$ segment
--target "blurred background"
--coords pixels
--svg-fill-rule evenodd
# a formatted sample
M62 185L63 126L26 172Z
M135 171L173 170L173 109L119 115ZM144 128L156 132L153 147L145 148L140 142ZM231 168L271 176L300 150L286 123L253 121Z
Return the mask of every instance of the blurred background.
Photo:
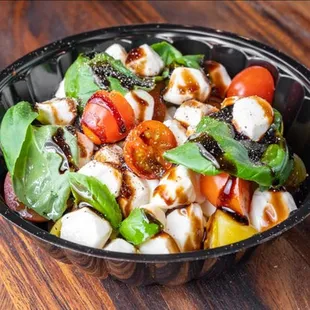
M0 52L0 69L30 51L55 40L80 32L123 24L142 23L178 23L205 26L233 32L262 41L277 48L302 61L305 65L310 66L310 58L308 54L310 47L309 33L310 13L310 2L304 1L267 1L258 2L250 1L246 2L222 1L213 2L209 1L0 1L0 42L2 48Z

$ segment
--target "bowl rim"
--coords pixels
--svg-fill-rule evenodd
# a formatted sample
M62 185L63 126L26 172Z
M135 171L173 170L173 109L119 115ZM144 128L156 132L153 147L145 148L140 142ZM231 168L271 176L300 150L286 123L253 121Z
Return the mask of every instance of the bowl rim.
M296 225L305 219L310 213L310 198L307 202L310 192L304 202L287 220L264 232L257 234L250 238L233 244L212 249L173 254L132 254L117 252L113 252L89 247L81 245L59 238L23 219L19 215L8 208L2 198L0 200L0 214L7 220L15 226L41 241L60 248L78 253L103 259L141 263L164 263L186 262L224 256L248 249L273 239ZM206 36L219 36L220 38L231 39L248 43L250 47L259 49L277 56L282 61L289 65L302 75L303 75L310 86L310 71L296 60L276 49L258 41L226 31L210 28L198 26L171 24L167 23L152 23L148 24L137 24L109 27L81 33L66 37L41 47L25 55L17 60L0 72L0 90L6 85L14 75L18 73L26 67L29 67L29 62L36 59L38 55L46 57L54 53L62 47L68 46L72 42L79 41L84 38L116 32L120 35L135 30L140 30L145 32L158 31L167 32L171 31L176 32L181 35L182 33Z

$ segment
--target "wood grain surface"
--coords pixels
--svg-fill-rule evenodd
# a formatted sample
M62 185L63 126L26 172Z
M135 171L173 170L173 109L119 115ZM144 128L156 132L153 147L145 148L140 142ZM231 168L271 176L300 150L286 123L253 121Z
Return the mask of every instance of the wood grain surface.
M172 288L154 286L134 288L110 279L100 280L88 276L71 266L56 262L1 217L0 226L0 310L19 309L206 309L310 309L310 218L278 239L258 249L257 253L247 264L240 266L218 279L194 281L183 286ZM43 45L66 36L89 30L122 24L158 22L193 24L227 30L262 41L283 51L310 67L310 2L293 1L277 2L228 2L180 1L101 1L0 1L0 70L24 54Z

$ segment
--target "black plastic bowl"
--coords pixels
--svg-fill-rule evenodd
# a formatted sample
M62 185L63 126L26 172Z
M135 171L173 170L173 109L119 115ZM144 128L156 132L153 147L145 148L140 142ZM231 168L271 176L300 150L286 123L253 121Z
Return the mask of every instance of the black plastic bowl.
M55 42L28 54L0 73L0 121L8 108L21 100L27 100L31 102L41 101L51 98L55 92L67 69L80 52L102 51L115 42L119 42L128 49L144 43L152 43L164 40L172 43L182 52L186 54L202 53L209 59L216 60L225 66L232 77L246 67L257 64L265 66L272 72L276 82L274 105L282 113L285 124L285 134L294 151L301 156L310 172L310 71L296 61L276 50L258 42L229 33L205 28L160 24L114 27L80 34ZM199 277L212 277L221 273L251 252L257 246L280 235L304 219L310 212L310 196L306 184L304 188L296 194L295 199L299 207L287 220L274 228L251 238L231 245L214 249L179 254L159 255L145 255L117 253L86 247L57 238L41 228L24 220L6 206L4 202L0 200L0 213L8 220L30 236L53 257L63 262L74 264L92 275L102 278L108 274L124 282L136 285L156 283L167 285L177 285ZM4 161L0 158L1 163L0 176L2 183L6 172Z

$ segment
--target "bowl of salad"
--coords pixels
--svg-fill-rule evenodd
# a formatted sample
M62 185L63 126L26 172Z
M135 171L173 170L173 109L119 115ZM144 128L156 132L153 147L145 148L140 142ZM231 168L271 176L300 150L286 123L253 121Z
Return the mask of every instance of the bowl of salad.
M309 215L309 136L310 72L298 62L266 45L229 33L205 28L160 24L115 27L76 35L48 45L25 56L0 73L0 100L1 189L0 214L32 238L53 257L65 263L72 264L101 279L109 275L126 283L137 285L153 284L178 285L196 278L218 275L245 258L259 245L285 232Z

